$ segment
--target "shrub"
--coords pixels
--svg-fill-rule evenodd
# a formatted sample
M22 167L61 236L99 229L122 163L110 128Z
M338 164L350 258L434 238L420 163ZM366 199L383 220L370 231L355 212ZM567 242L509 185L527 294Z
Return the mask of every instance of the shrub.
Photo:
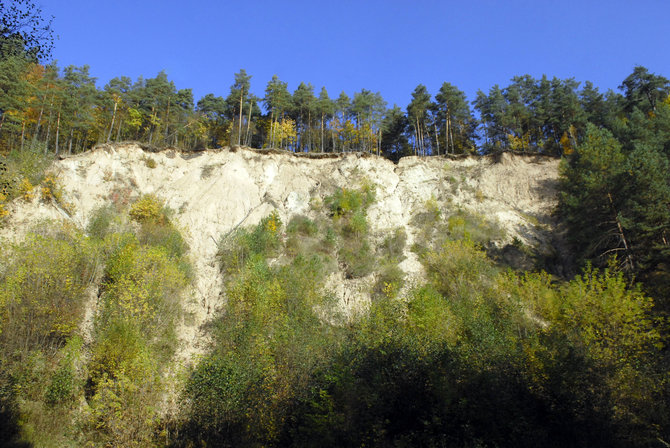
M97 342L94 348L91 360L88 367L91 386L95 387L106 378L116 378L119 372L131 370L139 358L147 355L148 349L145 338L141 335L140 324L129 319L119 318L107 318L104 326L100 325L96 337Z
M188 244L183 237L180 231L171 224L165 225L157 224L153 222L146 222L141 228L138 233L138 239L140 243L147 245L164 248L168 256L178 259L185 255L189 248Z
M55 175L49 173L44 179L41 186L42 200L47 202L53 201L59 204L63 204L63 194L62 189Z
M72 399L74 395L75 383L75 377L71 366L63 366L52 375L51 381L45 393L45 398L46 402L53 405Z
M293 257L270 265L267 259L278 254L281 244L275 250L273 241L282 242L279 217L274 213L249 230L240 230L226 239L221 253L222 261L229 271L225 289L227 301L226 309L214 326L215 348L190 375L185 391L190 420L182 433L207 445L259 446L276 444L295 397L304 395L312 371L323 362L326 345L322 343L325 328L314 310L325 303L321 293L326 267L312 244L295 246ZM300 228L309 233L312 226L303 219L293 220L291 233L296 237ZM318 244L318 238L302 237Z
M87 233L92 237L100 239L104 239L105 237L110 231L113 222L119 218L119 214L115 210L114 206L110 205L104 205L91 212L87 229Z
M436 249L427 252L420 258L427 271L429 278L438 291L448 297L467 297L469 292L475 291L480 288L484 288L491 283L496 271L484 252L477 249L472 241L466 240L459 240L455 241L447 240Z
M405 258L404 249L406 244L407 236L405 229L400 227L393 231L393 233L385 238L379 247L380 256L382 259L395 261L396 263L401 261Z
M494 240L502 239L504 236L504 231L498 225L487 220L481 215L460 210L448 218L447 225L447 230L451 239L469 239L479 244L487 244Z
M141 224L150 222L152 223L163 224L168 221L164 207L163 202L158 199L154 194L146 194L132 204L129 213L130 218Z
M402 286L405 274L397 265L398 264L390 263L385 265L381 268L373 289L373 296L378 297L395 298L400 290Z
M437 199L432 195L431 198L426 201L422 210L415 214L412 220L413 224L420 228L433 227L441 220L442 214Z
M73 336L61 350L59 354L61 358L55 371L51 376L50 381L45 392L45 400L47 404L54 405L67 403L73 400L80 386L80 382L75 368L75 364L81 356L83 344L83 339L78 336Z
M129 244L122 247L110 257L106 266L102 297L103 301L99 324L103 326L117 318L136 323L140 326L143 336L159 345L165 345L166 355L170 355L174 348L175 326L182 313L180 294L188 281L179 264L160 247L148 247Z
M360 238L365 237L368 233L368 225L367 220L365 214L361 210L357 210L357 211L349 216L341 223L342 225L341 227L343 236L347 237L356 238Z
M220 265L223 271L230 273L239 272L245 265L248 260L256 258L262 258L269 257L277 253L281 246L281 219L276 211L264 218L250 231L243 229L239 229L226 236L220 241L218 255Z
M287 226L287 233L292 234L296 233L300 235L307 236L313 236L317 234L318 230L318 226L312 220L307 217L303 215L297 215L292 217Z
M155 160L151 157L147 157L143 158L144 161L146 166L151 169L153 169L157 167L157 164Z
M339 189L332 195L325 198L324 202L334 217L338 217L356 213L365 209L375 201L375 187L371 184L365 183L360 190L352 190L343 188Z
M374 271L376 260L372 251L366 239L354 239L343 240L340 244L338 252L339 259L344 263L345 271L345 275L349 278L358 278L366 276Z
M86 436L89 446L156 446L154 439L159 419L157 405L163 391L155 361L145 352L139 356L126 360L122 368L116 371L114 377L103 375L97 384L96 391L89 401L90 411L85 422Z
M6 207L7 205L7 196L0 192L0 220L8 216L9 212Z
M31 183L27 178L23 178L20 183L18 188L18 192L21 197L26 201L31 201L34 199L35 195L34 191L34 187Z
M83 315L84 291L94 278L98 261L97 249L78 232L70 228L64 228L59 233L53 232L45 235L29 234L25 241L6 253L9 261L0 276L0 337L5 353L24 352L34 349L48 349L62 345L77 328Z
M45 176L45 172L51 161L42 151L31 149L25 149L22 151L14 150L7 157L0 161L4 163L6 170L0 171L0 186L6 186L5 196L11 199L23 194L21 190L21 185L24 181L31 185L37 185L41 183Z

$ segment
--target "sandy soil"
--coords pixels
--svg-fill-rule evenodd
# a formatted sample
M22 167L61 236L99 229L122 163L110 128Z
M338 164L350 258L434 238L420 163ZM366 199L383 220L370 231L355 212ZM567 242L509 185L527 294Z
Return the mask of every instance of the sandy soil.
M189 315L180 328L181 346L178 355L179 364L187 364L206 350L207 338L201 328L225 302L221 293L223 281L214 257L219 239L238 226L252 225L275 209L285 223L295 214L310 214L312 206L339 187L356 188L364 179L377 185L377 202L370 208L368 216L372 231L381 238L387 231L400 227L408 229L408 248L412 243L411 218L433 197L445 212L461 208L480 213L497 222L506 229L505 243L515 238L541 249L551 244L547 229L553 224L550 215L556 204L558 160L505 155L497 160L489 158L471 158L459 159L406 157L396 164L382 158L352 153L333 158L306 158L278 152L262 153L248 149L208 151L187 156L172 150L148 154L135 144L101 145L93 151L56 162L53 167L64 188L65 199L74 205L72 215L36 199L31 202L15 201L10 208L12 215L6 226L0 230L0 238L17 241L39 219L66 219L85 229L91 211L113 200L131 201L142 194L155 193L176 211L175 216L190 244L190 255L195 268L195 281L186 298L185 307ZM328 289L339 299L344 311L351 312L368 300L367 293L373 280L369 278L350 281L337 273L329 278ZM422 268L414 254L408 250L400 267L410 276L420 276Z

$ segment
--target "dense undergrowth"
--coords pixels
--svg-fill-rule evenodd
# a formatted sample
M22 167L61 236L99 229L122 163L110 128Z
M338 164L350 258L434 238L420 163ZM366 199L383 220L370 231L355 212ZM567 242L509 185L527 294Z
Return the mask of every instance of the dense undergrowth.
M322 201L312 201L312 211L283 223L275 212L253 227L237 230L222 238L218 249L226 306L208 328L213 340L210 351L186 374L176 413L165 414L164 399L173 383L169 378L177 343L176 324L183 318L182 293L192 275L184 239L171 220L171 213L155 196L142 196L127 206L120 202L94 211L85 233L68 224L42 223L20 243L4 247L0 268L0 426L8 446L353 446L656 446L670 440L668 398L667 323L654 314L654 303L615 266L586 269L572 280L560 280L545 273L512 271L489 258L491 241L501 239L502 229L478 215L462 210L446 210L433 197L414 213L412 236L400 227L380 235L371 233L366 212L375 200L375 187L365 181L359 189L339 189ZM325 286L333 274L366 286L371 302L347 314ZM36 177L28 182L56 191L57 185L25 154L12 165L12 179ZM408 284L400 264L407 255L410 249L424 265L425 280Z
M663 339L650 312L653 302L615 270L589 268L571 281L560 282L543 273L517 273L497 267L485 254L483 245L497 229L480 218L461 211L442 218L440 208L429 202L417 218L420 230L413 250L419 254L427 273L426 283L405 288L399 267L407 235L399 229L373 248L364 210L374 199L374 190L367 185L359 190L339 190L318 208L313 219L297 215L284 227L275 213L252 229L240 230L221 241L220 259L226 282L227 307L211 328L214 339L211 351L190 374L182 399L182 416L173 422L171 446L650 446L668 438L667 403L668 372L662 368ZM369 311L359 316L343 316L322 286L337 263L351 279L371 274L384 281L374 283Z
M164 375L177 345L176 324L182 316L182 291L189 281L191 273L185 254L188 249L178 230L169 220L169 212L155 197L147 196L136 201L128 211L111 206L99 209L93 214L86 233L66 224L47 222L36 227L21 243L4 248L0 267L0 406L4 444L10 446L151 446L159 433L159 411L167 383ZM85 315L85 308L98 310L90 316Z

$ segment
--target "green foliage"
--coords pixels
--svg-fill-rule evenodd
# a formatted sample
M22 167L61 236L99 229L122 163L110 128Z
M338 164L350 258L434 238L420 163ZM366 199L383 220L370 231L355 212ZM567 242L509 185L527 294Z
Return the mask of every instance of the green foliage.
M338 217L354 215L358 212L365 211L365 209L375 201L375 189L373 185L368 183L364 183L360 190L354 190L342 188L337 190L334 194L325 198L324 203L329 208L332 215L337 218Z
M373 288L373 295L377 297L383 296L385 297L392 298L396 297L403 283L404 277L404 273L396 264L391 262L386 264L380 268L378 277Z
M288 234L292 234L296 233L302 236L315 236L318 231L318 227L315 222L314 222L307 217L303 215L297 215L292 217L287 226L286 230Z
M662 309L669 308L664 293L670 284L665 261L670 253L666 236L670 227L670 185L667 174L668 155L664 148L669 134L654 113L646 116L635 109L628 120L622 121L616 129L617 137L610 130L588 126L585 137L572 156L561 165L561 185L560 210L569 230L569 236L579 260L583 263L588 261L599 267L606 266L611 256L617 255L617 259L630 276L636 275L645 282L648 291L654 291ZM670 117L670 106L662 102L655 107L659 116Z
M103 285L103 307L98 324L101 328L105 328L116 319L121 319L139 326L142 334L149 342L157 338L155 349L164 352L163 356L169 357L174 347L176 337L174 333L177 320L181 318L181 304L180 293L187 283L187 278L177 262L161 247L151 247L128 244L112 254L105 269L105 279Z
M192 373L185 390L189 417L184 430L189 436L205 442L243 445L272 444L277 442L296 397L304 395L311 372L323 363L326 347L324 337L329 328L322 323L315 312L315 307L327 306L321 290L327 269L318 253L309 245L294 247L292 256L282 264L268 264L268 258L275 256L282 243L280 222L277 214L271 214L250 231L241 231L228 239L221 260L227 264L226 287L227 307L214 328L215 345L212 354L205 358ZM302 218L292 220L291 233L312 233L314 224Z
M152 222L148 222L143 224L138 232L138 239L141 244L163 248L168 256L175 259L180 259L185 256L189 248L188 244L183 237L180 231L171 224L164 225Z
M348 278L360 278L372 273L375 267L376 260L374 253L366 239L351 238L342 241L338 253L338 258L345 264L345 273Z
M162 391L154 362L147 356L135 359L133 363L124 365L129 371L123 369L117 372L114 378L103 376L97 385L96 392L89 401L91 410L87 420L83 424L88 444L95 446L155 446L155 429L158 424L159 418L157 406Z
M338 258L344 264L346 277L355 278L366 276L371 273L375 267L376 259L374 253L368 241L369 230L366 215L366 210L375 201L375 187L365 180L359 190L339 189L332 195L325 198L324 202L330 211L336 230L339 235L338 244Z
M497 224L487 220L483 216L462 210L458 210L457 212L449 216L447 220L447 232L450 238L455 239L468 239L473 241L478 244L485 245L489 244L493 240L501 240L504 236L504 230L500 228Z
M73 430L73 412L71 408L75 398L80 395L82 380L74 366L80 361L82 343L77 332L83 318L86 289L95 278L100 258L97 248L77 230L54 223L45 223L29 234L23 242L7 249L0 268L0 381L0 403L17 414L23 438L41 446L63 446L67 444Z
M0 277L3 286L0 290L0 335L5 356L12 356L35 349L47 349L61 346L77 328L83 315L84 291L94 278L98 261L96 250L80 233L70 228L65 228L63 232L43 235L30 234L23 243L8 251L8 258Z
M226 261L237 253L235 268L226 270L227 308L213 327L214 348L191 373L183 400L186 412L180 430L184 437L177 445L196 439L205 444L257 446L472 446L476 445L565 446L575 442L613 446L643 446L655 437L666 437L660 428L667 426L663 388L668 376L659 361L664 342L651 315L652 302L638 290L629 288L621 274L605 271L588 270L571 282L557 283L547 274L517 274L498 270L472 237L485 241L491 230L476 216L457 213L439 227L443 234L421 254L428 280L400 297L403 274L397 267L407 236L400 230L387 237L377 249L381 265L372 254L368 260L378 274L369 311L344 325L329 312L329 302L321 290L327 272L327 248L319 234L330 231L344 269L356 268L368 243L366 228L355 239L351 219L363 210L348 206L333 214L333 226L299 216L291 220L285 239L280 232L273 250L266 249L267 221L228 240Z
M144 157L143 160L145 164L148 168L153 169L157 167L157 162L151 157Z
M0 173L0 181L10 183L12 191L18 191L19 181L23 179L27 180L33 185L39 185L45 177L45 173L51 162L50 158L45 156L43 152L33 149L26 149L22 151L11 151L3 161L5 161L7 170ZM10 193L9 197L14 197Z
M9 247L0 265L0 400L18 415L22 437L38 446L74 446L82 443L113 446L153 446L158 420L158 405L164 390L163 371L173 355L177 344L176 324L182 318L181 293L189 281L190 266L185 257L187 246L178 231L170 224L165 210L140 216L146 217L135 234L128 231L127 219L111 208L103 207L95 212L89 224L89 238L66 224L45 223L35 228L22 243ZM83 357L83 341L79 335L89 288L99 279L103 273L91 344L86 346L91 358ZM89 411L84 415L78 405L86 397Z
M114 222L117 221L120 216L119 214L112 205L104 205L91 212L87 228L87 232L91 237L103 240L106 235L112 231Z
M236 230L231 234L225 236L219 243L218 257L222 270L231 273L241 271L248 260L260 257L269 257L276 254L281 245L280 233L281 227L281 219L275 211L273 214L261 220L261 222L250 231L243 229Z
M166 210L162 202L154 194L149 194L143 196L132 204L129 213L130 218L141 224L148 223L164 224L169 221Z
M42 182L45 176L45 172L49 165L50 161L42 152L31 149L21 151L11 151L7 157L0 156L0 220L6 217L10 213L7 209L7 203L18 197L22 197L26 200L31 200L34 196L34 186Z
M64 366L55 372L51 379L51 381L45 393L45 399L47 403L53 404L60 403L73 398L75 377L71 366Z

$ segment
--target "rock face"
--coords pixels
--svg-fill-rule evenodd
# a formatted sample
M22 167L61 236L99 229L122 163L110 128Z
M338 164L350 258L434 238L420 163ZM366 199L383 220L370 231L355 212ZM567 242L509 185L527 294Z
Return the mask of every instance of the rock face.
M275 209L285 224L295 214L310 214L313 207L339 187L356 188L364 181L376 185L376 203L367 211L372 233L381 238L389 230L405 226L408 236L408 248L413 243L412 218L431 200L447 213L451 210L466 209L498 222L507 232L500 246L515 240L541 250L550 250L551 212L556 206L558 161L505 154L497 160L482 157L458 159L406 157L396 164L382 158L354 153L325 158L300 157L287 153L256 151L247 149L212 151L183 155L171 150L149 154L134 144L101 146L90 152L55 163L53 168L63 185L65 200L74 205L72 215L37 201L29 203L18 201L11 205L12 217L0 234L4 238L19 239L38 218L69 219L82 228L86 227L91 211L111 201L131 201L141 194L154 193L175 210L175 217L189 242L196 275L191 298L186 305L193 317L181 333L183 348L181 355L185 360L202 349L202 338L198 330L222 304L222 278L215 260L218 240L238 226L253 225ZM329 283L345 308L365 298L365 279L347 285L343 277L334 276ZM410 275L421 276L421 266L413 253L408 250L400 267Z

